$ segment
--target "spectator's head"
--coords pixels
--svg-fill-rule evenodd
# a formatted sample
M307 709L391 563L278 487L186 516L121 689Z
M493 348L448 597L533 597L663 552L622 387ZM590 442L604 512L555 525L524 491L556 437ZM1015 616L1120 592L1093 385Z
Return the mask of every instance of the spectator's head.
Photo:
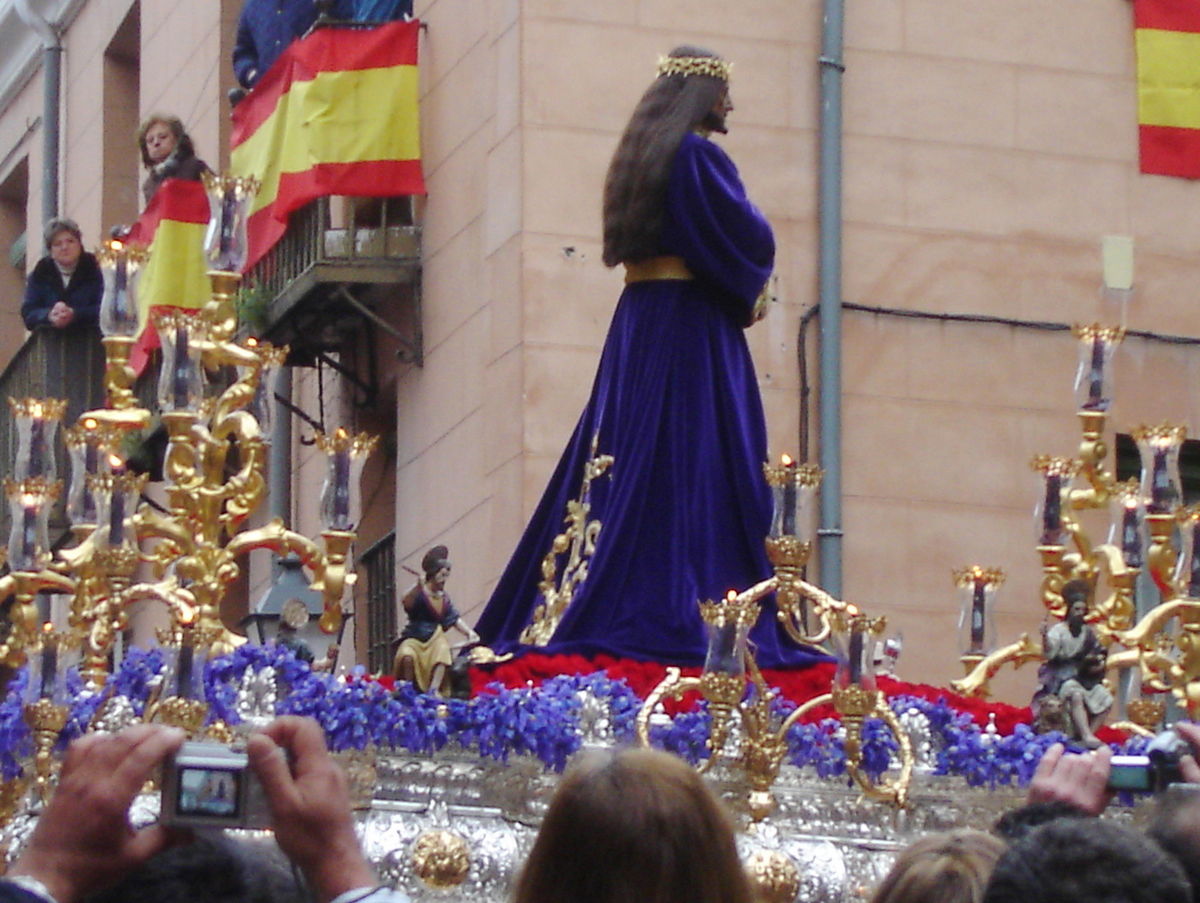
M1012 844L997 861L984 899L985 903L1190 903L1191 891L1183 869L1144 832L1099 818L1077 819L1058 819L1036 829Z
M82 254L82 233L76 222L68 218L54 218L47 223L43 233L46 250L57 264L68 269L73 268Z
M1070 803L1058 800L1048 800L1029 803L1006 812L994 823L992 831L1007 842L1011 843L1023 837L1031 831L1043 825L1060 818L1088 818L1089 815Z
M577 903L751 903L751 888L737 854L732 826L721 804L694 769L675 756L655 750L633 749L588 756L571 768L560 783L517 884L515 903L567 900Z
M300 887L288 862L272 843L236 842L221 835L197 837L191 844L168 848L125 876L119 883L86 899L85 903L128 903L135 900L141 903L300 903L308 898L307 893Z
M996 836L975 830L964 829L926 836L908 847L901 853L873 896L872 903L980 903L993 867L1005 848L1004 842Z
M1200 787L1193 784L1176 784L1168 786L1164 792L1157 797L1153 814L1148 829L1148 834L1182 866L1193 889L1193 898L1198 897L1196 892L1200 887Z
M141 125L137 134L137 141L143 163L148 168L163 163L173 152L182 157L194 156L194 149L191 140L184 128L182 121L175 116L153 112Z

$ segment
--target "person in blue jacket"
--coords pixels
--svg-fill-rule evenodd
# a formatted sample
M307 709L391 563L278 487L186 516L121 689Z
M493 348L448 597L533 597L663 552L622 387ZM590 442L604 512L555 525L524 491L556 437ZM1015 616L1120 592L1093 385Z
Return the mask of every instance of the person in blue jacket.
M96 256L83 250L81 230L72 219L54 218L46 226L43 234L48 254L40 260L28 277L21 310L25 326L31 330L44 327L59 328L97 326L103 290L103 278Z
M240 15L232 58L234 71L238 83L245 89L251 89L290 44L307 33L317 19L318 11L313 0L246 0Z

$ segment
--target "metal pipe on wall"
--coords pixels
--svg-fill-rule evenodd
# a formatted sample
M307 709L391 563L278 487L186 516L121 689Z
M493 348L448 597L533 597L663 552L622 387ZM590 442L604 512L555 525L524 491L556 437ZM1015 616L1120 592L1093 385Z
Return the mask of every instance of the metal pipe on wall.
M29 0L15 0L15 10L22 21L39 35L43 43L43 102L42 225L59 215L60 116L60 107L62 55L63 50L58 29L31 6Z
M820 581L824 589L836 597L842 596L841 358L842 184L842 109L844 0L824 0L820 76L818 263L820 326L820 413L819 462L824 471L818 531L818 557Z

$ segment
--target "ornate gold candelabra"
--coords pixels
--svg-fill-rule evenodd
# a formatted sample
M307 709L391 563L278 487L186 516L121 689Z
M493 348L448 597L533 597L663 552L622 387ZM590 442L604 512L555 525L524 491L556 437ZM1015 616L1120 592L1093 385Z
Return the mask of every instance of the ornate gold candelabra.
M724 755L731 740L735 712L742 724L731 759L742 770L749 785L747 800L751 818L758 822L773 812L775 801L771 791L787 751L787 732L817 706L832 703L843 721L848 771L868 798L900 806L906 806L914 759L910 741L874 681L874 638L885 630L885 618L867 619L854 605L835 598L802 578L812 543L800 533L808 524L808 507L821 479L820 470L810 465L798 466L787 456L778 466L766 465L763 470L775 500L772 530L764 542L776 575L741 592L730 590L723 601L698 603L709 637L708 653L700 676L683 678L680 668L669 668L666 677L647 697L636 720L639 743L650 745L650 719L662 701L698 691L707 704L711 722L706 744L710 754L700 770L705 771ZM766 683L746 640L759 615L762 597L776 593L777 616L785 631L797 641L811 643L833 640L839 662L831 692L806 701L781 720L771 714L774 692ZM862 728L867 717L881 718L898 738L900 769L896 779L873 780L862 768Z
M320 543L275 522L247 531L245 521L266 497L267 443L261 427L274 399L263 391L288 352L253 340L235 342L236 317L232 303L245 253L245 214L257 185L253 180L216 178L207 181L212 212L204 251L211 264L212 299L201 311L163 310L154 319L164 351L157 392L168 443L163 463L165 507L157 509L140 500L147 476L127 471L119 448L152 419L134 396L129 354L140 326L137 297L138 276L148 252L113 241L99 252L106 285L100 318L105 335L107 407L85 413L65 437L73 467L67 507L75 544L52 557L47 532L48 511L61 490L54 459L55 433L66 402L37 399L11 401L18 437L15 474L4 484L14 520L7 551L9 572L0 579L0 596L12 597L7 634L0 646L0 662L15 667L25 663L28 652L40 653L41 678L37 697L24 711L34 737L33 771L43 799L53 782L53 750L68 710L56 700L63 664L58 650L81 646L80 674L95 687L104 684L115 639L126 627L129 606L150 599L166 607L171 623L159 640L174 652L173 664L146 717L199 732L207 711L200 682L205 659L246 641L223 624L221 602L238 575L242 556L255 548L300 555L325 603L319 626L331 634L341 626L343 597L353 581L351 550L360 506L358 480L375 438L341 430L317 440L328 461L320 508L323 527ZM44 632L36 597L46 589L70 596L65 628ZM225 385L207 386L205 373L236 373Z

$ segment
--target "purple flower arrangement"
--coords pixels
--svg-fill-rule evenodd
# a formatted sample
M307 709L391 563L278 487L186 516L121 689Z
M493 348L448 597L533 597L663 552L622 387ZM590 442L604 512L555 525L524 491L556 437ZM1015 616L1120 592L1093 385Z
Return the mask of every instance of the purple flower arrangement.
M610 680L603 672L553 677L540 685L507 689L497 682L470 700L448 699L421 693L405 682L392 690L369 678L360 669L343 679L313 671L284 646L246 644L231 654L208 662L203 676L210 721L242 722L235 705L244 675L274 668L277 714L309 715L321 724L332 750L377 748L429 755L450 745L502 763L515 755L534 756L548 768L560 772L583 742L585 699L606 712L607 737L619 744L632 743L641 700L624 680ZM979 728L969 716L942 702L900 695L889 702L896 713L917 712L925 717L936 753L934 773L963 777L971 787L1027 786L1047 746L1065 740L1060 733L1039 735L1023 724L1006 737ZM88 691L74 669L66 676L71 708L61 745L85 732L102 705L112 697L124 697L138 716L167 665L161 649L131 649L102 691ZM819 777L848 780L841 722L832 718L793 725L787 735L787 762L799 768L813 768ZM32 752L31 736L22 714L28 671L21 668L10 682L0 707L0 778L15 778ZM651 728L651 743L696 764L709 755L707 747L711 718L704 703ZM874 778L886 771L898 751L898 741L882 721L868 718L863 725L862 768ZM777 695L771 702L772 715L780 724L795 705ZM1139 753L1146 741L1134 738L1113 751Z

